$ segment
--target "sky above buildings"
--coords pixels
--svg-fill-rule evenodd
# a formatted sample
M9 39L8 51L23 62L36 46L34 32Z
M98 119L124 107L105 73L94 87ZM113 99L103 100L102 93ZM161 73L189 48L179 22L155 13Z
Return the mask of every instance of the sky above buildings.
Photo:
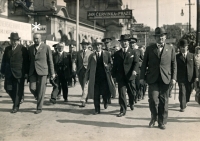
M166 24L164 25L168 24L169 25L177 23L181 23L185 24L189 22L189 6L184 4L188 4L188 0L159 0L159 26L163 26L161 25ZM122 0L123 2L123 6L128 5L129 9L133 9L133 15L138 23L143 23L146 25L152 27L150 28L155 28L156 26L156 0ZM195 29L196 29L196 0L191 0L191 4L195 4L191 6L191 27ZM66 4L62 1L64 0L56 0L58 1L58 5L64 5ZM180 15L181 11L182 8L185 16L182 16Z

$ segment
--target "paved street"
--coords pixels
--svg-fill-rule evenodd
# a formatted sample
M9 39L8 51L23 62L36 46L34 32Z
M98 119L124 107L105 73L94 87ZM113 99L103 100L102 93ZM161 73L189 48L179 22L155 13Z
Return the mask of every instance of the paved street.
M104 140L109 141L126 141L130 140L143 141L199 141L200 125L200 106L194 101L194 92L191 98L191 101L188 105L185 112L179 112L178 91L176 89L176 97L174 100L174 90L172 96L169 100L169 115L168 122L166 126L166 130L162 130L157 127L157 123L154 128L149 128L148 126L150 119L150 112L148 106L148 100L147 95L144 100L138 102L135 106L134 111L131 111L129 107L126 116L120 118L115 116L119 113L118 99L113 99L111 105L105 110L102 103L101 108L101 115L93 115L94 110L93 101L90 99L85 108L79 108L80 102L79 103L81 92L80 85L78 84L73 88L69 88L69 102L64 104L63 99L57 101L57 105L49 105L48 99L49 100L52 87L48 86L46 93L45 100L42 113L37 115L34 114L36 103L33 96L29 91L28 86L25 87L25 102L21 105L19 113L13 114L10 113L12 105L11 100L7 94L3 93L0 99L0 141L77 141L100 141Z

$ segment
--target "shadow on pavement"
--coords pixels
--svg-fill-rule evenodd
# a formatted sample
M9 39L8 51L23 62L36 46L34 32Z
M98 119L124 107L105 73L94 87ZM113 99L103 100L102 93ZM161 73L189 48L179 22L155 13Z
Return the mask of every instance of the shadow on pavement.
M57 120L57 122L64 123L73 123L77 124L88 125L100 127L104 127L117 128L140 128L140 127L142 128L147 127L145 128L149 128L148 126L144 125L128 125L117 123L112 122L108 122L92 121L76 120Z
M200 117L169 117L167 120L167 122L184 122L186 123L189 122L187 123L192 122L200 122ZM146 120L150 121L150 118L140 118L126 117L127 119L140 120Z

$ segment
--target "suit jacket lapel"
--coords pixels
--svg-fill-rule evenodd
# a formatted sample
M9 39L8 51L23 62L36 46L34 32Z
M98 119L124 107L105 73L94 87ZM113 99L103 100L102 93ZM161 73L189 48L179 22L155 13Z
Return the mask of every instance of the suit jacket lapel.
M120 48L119 55L124 59L122 48L121 50Z
M17 53L20 49L20 46L18 44L13 52L13 55Z
M80 53L80 55L82 58L83 60L83 49Z
M125 56L124 61L130 58L130 53L132 49L130 48L128 48L128 49Z
M39 54L43 47L42 43L41 43L37 51L37 54Z
M97 60L96 53L96 51L93 55L94 60L96 61Z
M157 46L156 43L153 49L153 51L158 58L160 58L160 51Z
M181 52L180 55L180 59L185 63L186 60L185 59L182 54Z

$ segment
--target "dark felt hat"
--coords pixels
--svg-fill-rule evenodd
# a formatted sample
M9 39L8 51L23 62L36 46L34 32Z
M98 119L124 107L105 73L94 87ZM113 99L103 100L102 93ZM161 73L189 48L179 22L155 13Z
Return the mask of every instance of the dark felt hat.
M90 44L88 40L87 39L83 39L81 43L79 44L85 44L89 45Z
M7 38L12 39L16 39L16 40L21 38L19 37L18 33L15 33L13 32L9 35L11 36Z
M137 38L130 38L129 41L131 43L137 43Z
M57 48L57 44L55 44L51 47Z
M160 27L158 27L155 29L155 33L154 36L166 34L165 35L167 34L164 28Z
M185 39L181 39L179 44L181 47L185 47L188 46L188 41Z
M101 42L107 43L111 41L113 39L109 38L105 38L101 40L103 41Z
M121 35L120 38L121 39L117 41L122 41L126 40L129 41L129 36L127 35Z

